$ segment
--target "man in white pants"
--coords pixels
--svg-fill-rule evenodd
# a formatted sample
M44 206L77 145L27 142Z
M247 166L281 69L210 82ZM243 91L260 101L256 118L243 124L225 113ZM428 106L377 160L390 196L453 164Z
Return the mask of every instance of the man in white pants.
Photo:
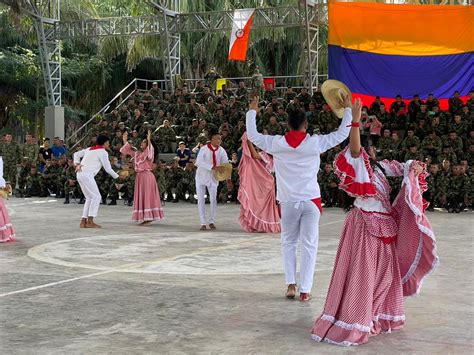
M200 148L196 161L197 170L195 179L196 185L196 191L198 198L198 207L201 226L200 230L206 230L205 200L206 188L209 194L210 203L209 226L210 229L216 229L215 224L215 220L217 204L217 188L219 183L214 176L214 170L218 171L222 170L221 165L228 162L228 157L226 152L221 146L221 136L217 133L211 133L210 142Z
M96 182L95 177L102 167L110 175L115 179L119 176L116 172L112 170L107 151L110 145L109 139L104 136L98 136L96 141L97 145L74 153L74 164L76 165L77 179L80 185L82 191L86 199L83 210L82 218L80 224L80 228L101 228L94 221L98 211L101 200L101 195Z
M256 116L259 110L258 97L253 99L246 116L246 126L248 139L258 147L269 154L273 155L277 189L277 199L280 203L281 209L281 244L287 288L287 298L294 298L296 294L296 256L298 241L301 245L300 290L300 301L307 301L311 298L310 293L312 288L319 235L319 220L322 211L319 186L317 182L317 176L320 166L320 154L344 141L349 135L352 116L350 95L343 95L344 110L342 122L337 131L326 135L315 135L311 136L305 132L308 124L304 112L292 112L288 118L288 126L290 130L285 136L273 136L260 134L257 130L256 123Z

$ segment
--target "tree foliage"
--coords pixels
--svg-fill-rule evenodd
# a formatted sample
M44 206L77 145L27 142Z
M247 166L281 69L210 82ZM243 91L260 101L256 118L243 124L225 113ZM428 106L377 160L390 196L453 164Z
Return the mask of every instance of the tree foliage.
M66 108L66 120L71 121L82 121L95 112L135 76L151 79L163 78L163 40L157 35L127 37L107 37L99 39L70 39L62 42L63 103ZM190 33L181 35L182 76L186 78L202 77L211 66L215 66L224 77L250 76L257 65L264 75L295 75L301 66L302 50L301 30L297 28L279 29L257 29L251 32L247 63L227 61L227 51L230 33ZM8 124L8 117L20 117L24 120L33 122L42 110L37 103L45 104L45 93L37 47L37 42L32 19L20 10L28 0L0 0L0 106L8 107L8 111L0 111L0 128ZM71 21L104 17L150 15L157 12L149 0L61 0L61 21ZM198 12L222 10L231 10L236 8L298 5L300 0L179 0L180 12ZM320 71L327 66L323 55L320 61ZM321 29L321 39L325 40L325 28Z

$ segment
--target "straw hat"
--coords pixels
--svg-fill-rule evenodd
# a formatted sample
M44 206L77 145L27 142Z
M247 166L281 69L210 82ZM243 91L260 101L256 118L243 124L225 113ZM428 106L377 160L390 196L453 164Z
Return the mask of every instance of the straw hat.
M217 181L223 181L228 180L231 178L232 170L232 164L228 163L225 163L220 166L224 168L225 169L221 172L216 171L218 170L214 170L214 174Z
M343 83L339 81L335 80L326 80L321 87L321 91L326 101L338 118L342 118L343 116L344 108L342 104L342 93L345 93L349 95L352 103L352 96L351 92L347 86Z

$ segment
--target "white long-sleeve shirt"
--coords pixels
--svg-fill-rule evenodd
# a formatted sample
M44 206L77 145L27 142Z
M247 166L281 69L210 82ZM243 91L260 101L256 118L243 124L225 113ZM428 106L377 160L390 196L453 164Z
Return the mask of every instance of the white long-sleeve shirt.
M195 176L196 183L200 185L211 186L217 186L218 182L215 178L212 168L213 166L213 154L211 150L205 145L200 148L198 153L195 165L197 166L196 177ZM228 157L226 151L220 146L216 153L216 165L219 166L225 163L228 163Z
M119 176L112 168L109 159L109 155L105 149L95 149L87 148L76 152L73 156L74 160L74 164L81 164L81 171L91 173L95 176L100 170L102 168L111 176L115 179Z
M256 111L252 110L248 111L246 117L246 127L248 139L258 147L269 154L273 155L275 172L277 185L277 200L283 203L288 202L294 202L307 201L320 197L320 189L317 180L317 176L320 165L320 154L337 145L344 141L348 136L350 132L350 127L346 127L351 124L352 116L352 110L349 108L345 108L343 118L338 130L326 135L315 135L311 136L307 134L303 141L296 148L292 148L287 142L284 136L273 136L260 134L257 130L256 121Z
M3 176L3 157L0 156L0 188L4 188L6 186L6 182Z

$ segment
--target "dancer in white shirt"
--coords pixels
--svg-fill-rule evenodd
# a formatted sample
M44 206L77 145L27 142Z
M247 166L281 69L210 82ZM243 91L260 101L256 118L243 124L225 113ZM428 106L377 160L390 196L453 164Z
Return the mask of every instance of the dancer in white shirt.
M226 151L221 146L221 136L217 133L211 133L210 142L200 148L196 161L197 170L195 179L196 185L196 191L198 198L198 206L201 226L201 230L206 230L205 199L206 188L207 189L210 201L209 228L212 229L216 229L215 222L217 203L217 188L219 183L214 176L214 170L219 171L223 169L221 165L228 162L228 157Z
M310 293L312 288L319 236L319 220L322 211L319 186L317 182L317 174L320 167L320 154L344 141L349 135L352 116L350 91L340 94L343 105L343 120L337 131L326 135L310 135L306 133L308 123L303 112L292 112L288 118L288 126L290 130L285 136L273 136L260 134L257 130L256 123L256 116L259 110L258 97L253 98L246 116L246 126L248 139L262 150L273 156L277 185L277 199L280 203L281 209L281 242L288 298L294 298L296 294L296 257L297 247L299 240L301 247L300 286L300 300L304 302L311 298Z
M76 165L77 179L80 185L82 191L86 199L83 210L82 218L80 224L80 228L101 228L94 221L98 211L101 200L101 196L97 184L95 180L95 176L102 167L111 176L115 179L118 178L118 174L112 170L107 151L110 145L109 139L105 136L98 136L96 141L97 145L74 153L74 164Z

